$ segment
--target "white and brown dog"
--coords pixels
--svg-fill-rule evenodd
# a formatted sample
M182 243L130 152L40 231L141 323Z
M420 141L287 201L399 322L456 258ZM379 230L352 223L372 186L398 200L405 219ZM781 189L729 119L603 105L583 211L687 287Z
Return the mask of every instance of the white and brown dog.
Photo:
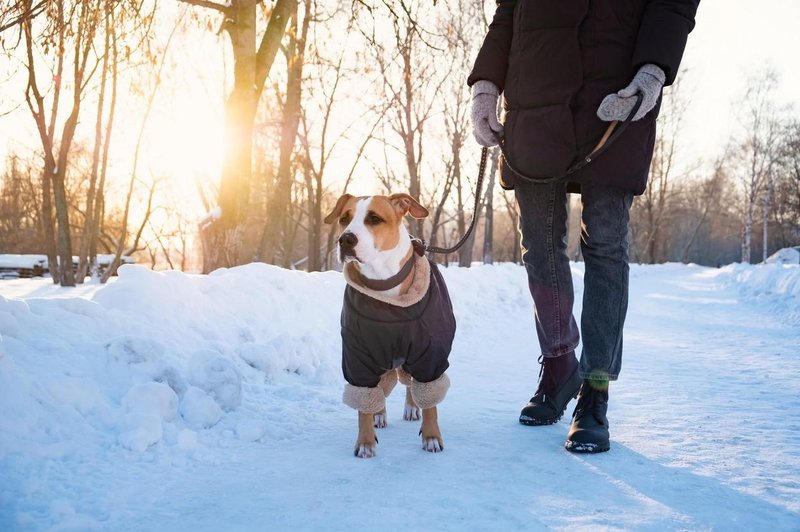
M443 400L449 387L449 379L445 372L456 326L448 293L442 277L435 264L424 257L423 245L411 238L404 224L406 213L417 219L425 218L429 212L408 194L400 194L356 197L345 193L324 221L329 224L337 222L341 231L338 239L340 260L344 263L344 276L347 282L341 319L343 373L346 381L343 401L359 412L358 433L354 451L356 456L366 458L374 456L377 440L374 427L386 427L385 399L399 380L407 386L404 420L418 420L422 411L421 436L424 449L433 453L444 449L438 422L436 405Z

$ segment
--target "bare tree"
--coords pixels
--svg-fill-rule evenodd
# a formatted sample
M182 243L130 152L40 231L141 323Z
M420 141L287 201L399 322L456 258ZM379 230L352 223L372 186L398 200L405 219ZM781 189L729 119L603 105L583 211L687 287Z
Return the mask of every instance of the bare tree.
M311 17L311 0L304 0L302 22L296 3L291 12L289 26L287 30L288 41L283 49L286 56L288 68L285 97L282 114L278 166L273 190L268 199L265 223L263 225L259 256L262 261L273 263L280 256L283 266L288 266L291 259L292 241L295 226L290 223L286 207L293 204L291 197L294 178L294 170L293 158L300 120L301 110L303 70L305 63L306 45Z
M634 248L631 253L643 258L644 262L652 264L666 260L666 243L669 236L664 231L671 225L668 216L671 211L668 205L674 194L674 176L680 136L684 117L688 102L682 98L679 82L665 92L662 102L664 111L659 120L659 124L650 171L647 188L634 204L631 215L633 220L631 224Z
M93 276L97 275L97 248L98 228L102 211L99 207L103 200L110 142L116 108L119 57L115 19L115 13L112 5L106 4L104 16L104 41L101 67L101 77L95 123L95 135L89 186L86 195L86 206L77 273L77 282L82 283L90 269ZM109 74L111 78L110 110L104 126L107 85Z
M684 232L688 236L682 246L680 258L683 263L689 262L689 255L701 228L706 224L709 217L712 213L721 211L720 207L723 201L722 193L728 182L724 165L727 157L723 156L718 158L711 177L702 182L696 187L684 187L683 191L688 203L688 216L692 218L690 229Z
M351 169L344 181L344 188L339 193L346 192L353 174L363 155L367 145L374 139L375 131L384 119L389 107L381 102L371 105L348 93L348 83L354 76L360 76L359 71L351 71L344 62L351 49L352 26L348 26L341 41L342 45L333 58L327 56L331 51L322 42L330 42L330 35L314 36L314 42L309 43L309 64L314 74L308 76L303 82L308 85L301 114L301 127L298 137L303 150L302 165L307 202L308 234L308 261L305 268L309 271L316 271L324 267L327 246L323 242L323 204L326 199L324 180L328 172L330 162L336 151L340 151L344 142L360 138L360 145L352 155ZM364 111L353 118L343 127L337 127L335 112L345 105L354 107L359 104L365 105ZM342 13L335 13L326 19L335 25L334 31L341 36L343 31L335 22ZM360 127L372 121L372 125L365 131Z
M389 122L391 130L400 144L395 148L390 140L387 146L398 152L405 162L405 180L408 193L421 202L422 187L423 159L426 146L425 129L436 110L439 91L446 78L436 62L442 51L429 41L439 38L420 25L421 13L427 6L404 0L384 3L389 12L389 21L393 30L391 37L384 43L379 35L370 35L365 32L373 58L382 76L382 83L385 97L391 108ZM418 236L423 236L424 220L416 220L412 223L411 232ZM387 184L394 171L387 172ZM375 13L369 19L374 22ZM387 162L391 160L387 155Z
M151 186L146 210L143 220L137 233L133 244L126 253L126 243L128 235L128 227L131 203L133 198L135 185L139 178L138 173L138 167L142 143L156 96L161 85L163 72L171 42L182 21L182 17L177 20L168 37L155 73L154 80L148 96L138 133L135 145L132 165L125 202L122 220L122 226L114 250L114 256L111 263L101 276L101 282L105 284L112 275L116 274L117 269L121 263L122 254L129 254L138 248L138 242L151 213L153 196L157 185L157 180L154 180Z
M38 191L40 187L39 178L38 164L30 158L24 159L13 152L7 157L5 173L0 177L0 249L7 253L38 253L42 250L43 240L41 221L41 199Z
M187 3L220 12L223 19L220 29L226 31L231 40L234 62L234 82L226 104L226 138L225 153L217 201L219 208L219 217L211 216L204 225L202 233L204 260L203 272L208 272L217 268L240 264L247 257L241 252L244 227L249 206L252 175L253 126L259 100L278 51L289 20L297 5L297 0L276 0L269 14L268 24L256 49L258 0L231 0L225 3L208 0L180 0Z
M794 118L782 128L781 143L778 162L775 168L774 201L774 207L771 212L772 222L778 228L779 238L777 245L782 248L800 243L800 119Z
M30 0L22 0L14 4L15 22L21 28L21 39L24 45L27 80L25 99L38 131L44 161L42 176L42 221L46 249L54 282L59 282L65 286L73 286L75 282L72 259L70 212L67 190L67 174L77 129L84 110L83 103L90 88L90 83L98 70L107 73L109 32L126 17L146 30L153 19L153 12L143 9L143 0L110 1L70 0L54 0L41 7ZM41 81L39 72L47 67L53 74L51 87ZM67 117L62 120L59 112L62 105L69 106ZM86 211L87 216L92 217L93 208Z
M88 1L68 3L64 0L58 0L47 10L46 25L40 38L35 35L32 18L25 16L35 8L31 0L17 3L26 50L28 78L25 96L29 108L36 124L44 154L44 164L42 182L44 231L46 240L48 260L53 281L64 286L74 286L68 207L66 199L65 180L69 152L78 122L87 75L91 75L91 69L87 68L99 17ZM63 124L60 139L54 138L59 108L65 62L69 60L67 48L71 48L73 64L72 110ZM48 49L53 50L54 72L55 85L48 117L46 91L41 88L37 74L38 58L41 52L35 42L42 40ZM55 204L57 227L52 216L53 200Z
M743 102L741 122L745 132L737 148L737 176L740 184L742 197L741 208L742 227L741 240L741 262L751 262L752 235L757 205L760 196L770 187L769 183L777 157L779 128L773 96L777 83L777 77L774 71L767 70L749 79ZM769 205L769 194L766 194L765 212L767 216Z

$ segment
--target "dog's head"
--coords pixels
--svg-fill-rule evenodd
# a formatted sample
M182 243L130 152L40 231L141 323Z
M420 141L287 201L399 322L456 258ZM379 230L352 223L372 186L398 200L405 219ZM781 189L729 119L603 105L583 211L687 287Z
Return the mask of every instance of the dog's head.
M407 213L417 219L425 218L429 212L407 193L398 194L356 197L346 193L339 198L334 208L324 219L326 224L337 223L340 230L338 240L340 261L347 262L355 260L365 264L372 263L383 254L397 248L402 238L408 236L402 221Z

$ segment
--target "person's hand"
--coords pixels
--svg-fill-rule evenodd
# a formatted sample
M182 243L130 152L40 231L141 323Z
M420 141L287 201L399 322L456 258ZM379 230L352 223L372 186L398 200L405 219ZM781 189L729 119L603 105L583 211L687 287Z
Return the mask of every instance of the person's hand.
M479 80L472 85L472 106L471 117L473 129L473 134L476 140L481 146L488 147L494 146L498 144L497 135L502 136L503 126L499 122L497 118L497 104L499 96L499 91L498 87L488 80Z
M636 102L636 93L643 94L642 104L632 120L636 121L643 117L655 107L666 79L664 71L659 67L653 64L646 64L641 67L629 85L616 93L609 94L604 98L597 111L597 116L604 121L624 121L633 109Z

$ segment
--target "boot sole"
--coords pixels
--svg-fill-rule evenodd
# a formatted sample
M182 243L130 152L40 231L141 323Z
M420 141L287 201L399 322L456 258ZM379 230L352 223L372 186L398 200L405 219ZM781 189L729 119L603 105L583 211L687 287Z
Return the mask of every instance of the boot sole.
M610 442L592 443L582 443L570 441L568 440L564 445L566 450L573 453L582 454L592 454L610 451Z
M542 426L551 425L557 423L563 416L566 409L566 405L564 409L558 416L549 418L534 418L524 415L520 415L519 419L519 423L523 425L530 426Z

